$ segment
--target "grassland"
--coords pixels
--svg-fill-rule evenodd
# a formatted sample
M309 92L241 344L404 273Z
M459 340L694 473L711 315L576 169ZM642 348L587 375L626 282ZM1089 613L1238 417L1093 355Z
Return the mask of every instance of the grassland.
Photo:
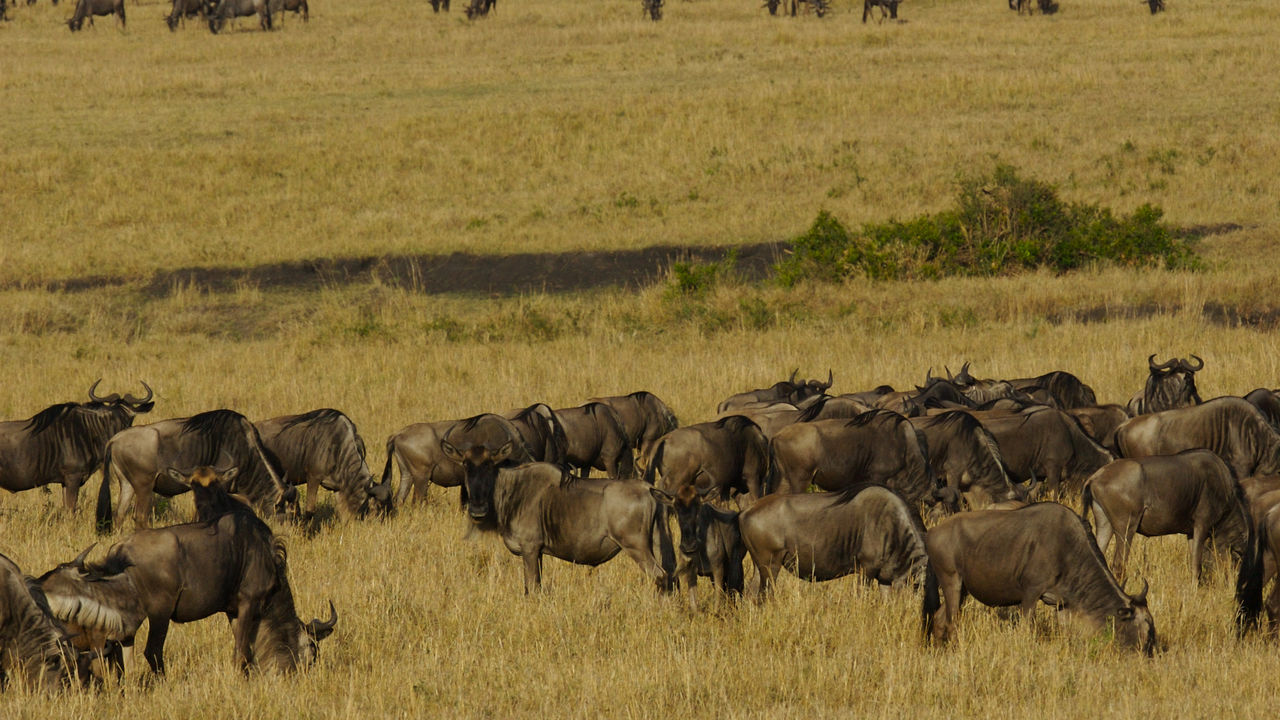
M557 406L644 387L667 399L684 422L704 421L725 394L770 383L795 367L812 376L832 367L838 391L919 382L927 368L971 360L979 376L1013 376L1065 367L1092 384L1103 401L1124 401L1141 386L1147 354L1199 353L1208 363L1198 382L1205 397L1280 385L1274 331L1218 321L1206 303L1260 313L1275 307L1277 205L1277 21L1264 4L1171 0L1169 13L1151 19L1136 2L1067 0L1059 17L1017 18L998 1L923 0L903 5L904 25L862 26L848 4L827 20L770 18L752 2L672 2L659 25L641 20L639 4L530 0L478 23L424 13L424 2L317 5L307 26L290 18L281 33L166 31L157 5L130 6L131 28L66 32L67 5L20 7L0 30L0 286L0 418L25 418L51 403L80 397L97 376L112 392L143 377L157 389L157 419L230 406L256 418L333 405L356 420L380 471L383 439L405 424L545 401ZM1166 651L1149 662L1115 652L1102 639L1057 626L1046 611L1028 628L971 605L956 646L930 651L918 640L917 596L884 597L850 579L816 586L785 579L766 605L713 603L693 613L679 599L659 598L625 558L592 570L547 560L545 595L523 598L518 563L495 539L465 540L453 493L434 490L431 503L382 522L326 525L314 538L283 525L300 613L318 615L331 597L342 616L316 667L295 677L239 677L226 624L216 619L170 630L167 680L49 698L11 690L0 697L0 718L45 718L681 716L692 712L737 717L1258 716L1270 708L1275 642L1233 640L1229 572L1220 565L1207 587L1193 588L1180 539L1140 542L1130 574L1150 579L1152 610ZM159 297L142 289L150 272L188 265L235 265L371 253L607 249L658 243L717 244L789 238L825 207L850 224L937 210L950 202L953 175L996 158L1056 183L1067 198L1127 208L1154 201L1178 224L1240 223L1244 229L1204 241L1205 273L1092 271L932 283L748 286L727 279L696 295L652 290L493 299L431 296L375 283L293 293L249 284L221 295L180 286ZM34 573L95 542L85 497L75 518L39 491L0 497L0 550ZM44 283L88 274L131 275L140 283L75 293L37 290ZM185 518L189 501L177 499L166 519Z

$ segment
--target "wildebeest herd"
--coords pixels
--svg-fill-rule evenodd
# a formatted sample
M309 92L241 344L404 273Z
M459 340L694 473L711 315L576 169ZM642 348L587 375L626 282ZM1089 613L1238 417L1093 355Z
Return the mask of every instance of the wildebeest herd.
M967 365L904 392L888 386L832 395L833 380L788 380L726 398L713 420L681 426L666 403L649 391L592 399L580 406L555 409L544 403L456 420L411 424L388 438L382 476L370 472L363 441L349 417L333 408L254 421L226 408L134 427L135 417L153 411L156 395L100 395L95 381L87 401L56 404L25 420L0 424L0 487L14 492L58 483L71 513L85 479L102 470L95 522L104 533L122 521L132 506L135 531L94 563L86 552L34 579L0 555L0 661L5 678L51 688L122 673L143 620L149 624L144 656L152 672L163 673L167 624L226 614L242 670L264 665L286 671L310 663L338 620L331 602L328 621L299 619L289 586L286 546L263 519L313 521L320 487L333 492L340 519L391 518L398 504L425 501L430 485L459 488L461 505L474 528L495 533L523 562L525 592L540 589L544 555L592 566L625 552L663 594L682 587L695 608L698 576L732 599L748 593L762 601L782 569L811 582L857 575L886 589L920 593L922 627L927 643L953 638L965 597L1029 614L1042 602L1100 628L1111 627L1118 645L1151 654L1158 646L1145 583L1135 595L1124 590L1127 559L1135 536L1184 535L1190 539L1189 577L1198 582L1210 548L1238 558L1235 619L1240 634L1255 626L1265 606L1272 627L1280 617L1280 582L1264 603L1263 586L1275 576L1280 547L1280 395L1269 389L1202 402L1194 378L1205 365L1199 358L1158 363L1150 357L1147 384L1126 406L1098 404L1091 388L1067 371L1005 380L977 379ZM196 503L193 521L151 530L154 498L192 491ZM307 486L305 510L296 489Z

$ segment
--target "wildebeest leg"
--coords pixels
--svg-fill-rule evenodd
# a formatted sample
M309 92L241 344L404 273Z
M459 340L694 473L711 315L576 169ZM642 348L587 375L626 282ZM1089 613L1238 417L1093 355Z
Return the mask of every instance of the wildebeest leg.
M958 573L939 573L938 578L940 592L943 597L942 607L936 612L942 616L940 623L936 613L934 620L934 640L945 643L949 641L954 635L959 624L961 606L964 596L962 581Z
M237 656L239 657L241 672L247 675L254 665L253 643L258 633L261 618L256 600L244 599L238 605L237 616L232 624Z
M170 620L168 616L148 616L148 635L146 645L144 649L144 656L152 671L158 674L164 674L165 670L164 664L163 651Z
M639 542L618 543L622 548L654 582L659 592L668 592L670 588L670 579L668 574L655 556L655 549L651 547L651 543L647 534L643 534ZM696 557L693 561L694 570L691 574L696 578Z
M524 568L524 583L525 595L541 591L542 547L540 546L522 548L521 554Z
M79 491L84 479L83 475L74 477L64 478L63 485L64 505L68 512L74 513L77 505Z
M1108 544L1111 540L1114 532L1113 527L1103 507L1099 503L1093 502L1092 509L1096 523L1095 535L1097 544L1100 550L1105 554Z
M147 487L140 490L136 490L136 496L134 499L134 509L135 523L138 528L149 528L151 524L151 517L153 510L154 496L154 492L151 487ZM122 504L126 493L122 482L121 499Z
M1189 540L1190 548L1190 562L1192 575L1197 586L1203 585L1203 557L1207 535L1207 530L1201 523L1197 523Z
M1116 546L1113 556L1112 569L1117 582L1123 585L1126 574L1126 566L1132 543L1141 520L1142 512L1136 519L1130 518L1123 529L1116 536Z
M315 513L321 483L319 477L308 477L307 482L306 518L309 519L313 517ZM339 507L343 507L344 503L338 502Z

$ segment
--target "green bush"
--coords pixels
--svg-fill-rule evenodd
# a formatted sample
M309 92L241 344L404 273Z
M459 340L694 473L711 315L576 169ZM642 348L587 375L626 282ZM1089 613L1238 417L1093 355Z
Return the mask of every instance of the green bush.
M1095 263L1110 263L1125 266L1160 266L1171 269L1194 269L1201 265L1188 239L1177 237L1163 222L1160 208L1145 204L1128 216L1116 217L1110 209L1096 205L1068 203L1059 198L1053 185L1021 177L1009 166L998 166L990 176L959 179L955 208L903 222L868 224L854 234L829 213L822 210L808 231L793 240L793 254L776 266L777 280L789 286L803 279L834 281L856 275L876 280L929 279L952 275L981 276L1007 275L1043 267L1062 273Z

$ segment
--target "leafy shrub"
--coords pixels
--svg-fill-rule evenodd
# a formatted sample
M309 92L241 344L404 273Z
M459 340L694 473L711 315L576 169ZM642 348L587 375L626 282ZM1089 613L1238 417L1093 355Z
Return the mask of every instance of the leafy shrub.
M952 275L981 276L1007 275L1043 266L1062 273L1094 263L1111 263L1124 266L1161 266L1171 269L1193 269L1201 266L1189 239L1179 237L1163 222L1160 208L1145 204L1129 215L1117 217L1110 209L1092 204L1068 203L1059 198L1053 185L1021 177L1009 166L998 166L990 176L959 179L955 208L907 221L864 225L860 233L851 232L829 213L822 210L808 231L793 240L793 254L775 267L779 282L789 286L804 278L831 281L859 275L875 280L930 279Z

